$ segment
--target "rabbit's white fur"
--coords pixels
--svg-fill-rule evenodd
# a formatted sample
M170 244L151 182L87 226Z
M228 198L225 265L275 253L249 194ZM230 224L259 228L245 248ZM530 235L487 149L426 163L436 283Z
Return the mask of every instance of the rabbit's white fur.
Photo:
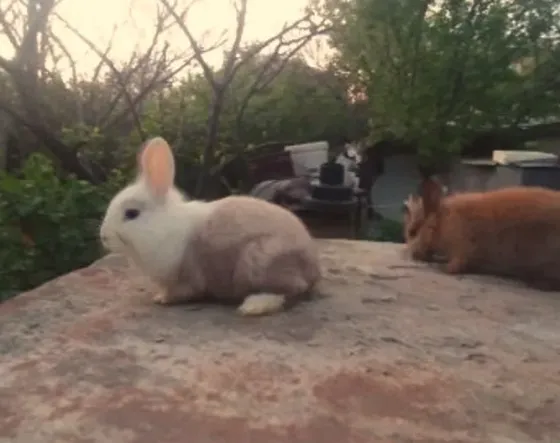
M168 196L169 200L165 205L159 205L153 202L144 180L140 179L117 194L108 206L100 231L103 244L108 250L121 252L132 258L141 269L149 276L155 280L165 279L172 268L181 261L185 247L196 228L212 214L212 204L195 201L186 201L182 194L173 189ZM139 205L146 208L134 223L124 223L123 214L125 208L132 208Z
M165 289L153 300L166 304L198 297L215 289L217 298L228 298L243 301L238 311L246 315L260 315L280 310L287 298L311 289L320 276L318 259L312 246L314 242L307 230L297 218L286 210L270 203L249 197L229 197L211 202L189 201L173 186L175 167L172 152L165 140L158 137L149 141L139 156L139 174L136 181L118 193L110 203L100 229L101 241L107 249L127 255L150 277ZM139 215L127 220L125 214L130 209L139 211ZM245 295L242 289L236 292L234 288L252 288ZM271 292L271 288L281 288L285 293ZM278 271L272 266L278 262Z

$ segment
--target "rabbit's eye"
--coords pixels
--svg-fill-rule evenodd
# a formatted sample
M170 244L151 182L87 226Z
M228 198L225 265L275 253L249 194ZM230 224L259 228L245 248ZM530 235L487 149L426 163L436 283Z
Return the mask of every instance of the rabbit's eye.
M124 215L125 220L131 220L135 219L139 216L140 212L138 209L131 208L125 210Z

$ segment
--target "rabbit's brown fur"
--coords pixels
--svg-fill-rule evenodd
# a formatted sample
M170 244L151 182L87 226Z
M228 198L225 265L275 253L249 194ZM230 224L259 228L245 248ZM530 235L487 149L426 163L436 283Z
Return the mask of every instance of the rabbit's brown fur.
M240 302L248 295L258 292L285 295L288 303L313 289L321 275L315 242L302 222L292 213L272 203L244 196L233 196L217 201L211 217L200 226L186 248L183 258L175 274L166 283L170 298L183 299L202 298L206 295L225 301Z
M422 184L422 204L425 214L416 235L408 238L407 243L412 257L419 260L430 260L435 253L446 257L445 271L454 274L471 272L492 274L519 278L543 289L560 289L560 192L538 187L512 187L480 193L466 193L443 197L441 187L430 178Z
M408 198L404 203L404 212L403 235L406 243L415 237L424 219L424 212L421 198L410 194Z

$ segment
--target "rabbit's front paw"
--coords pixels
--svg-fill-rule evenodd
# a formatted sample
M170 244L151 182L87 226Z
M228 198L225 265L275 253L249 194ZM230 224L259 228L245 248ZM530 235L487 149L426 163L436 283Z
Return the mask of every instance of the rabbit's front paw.
M444 267L445 272L449 274L460 274L465 273L466 269L466 261L462 258L457 256L452 258L451 258Z
M283 295L268 293L261 293L249 295L239 307L238 311L241 315L248 316L255 316L271 314L276 312L282 310L285 302L285 296Z
M153 302L157 304L164 305L168 305L173 303L174 299L173 298L169 296L169 292L164 290L162 291L161 291L153 297Z
M160 292L153 298L154 303L162 305L168 305L188 302L196 299L195 294L190 286L186 285L173 285L175 286L165 288Z

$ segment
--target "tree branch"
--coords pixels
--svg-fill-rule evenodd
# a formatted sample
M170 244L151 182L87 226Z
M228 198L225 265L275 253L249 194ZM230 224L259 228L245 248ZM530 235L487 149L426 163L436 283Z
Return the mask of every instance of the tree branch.
M9 41L15 51L18 49L20 44L20 37L17 32L13 23L9 23L7 15L15 5L16 0L12 0L12 1L4 10L0 9L0 27L1 25L5 35Z
M11 108L12 106L0 100L0 109L10 116L16 122L27 128L36 138L42 142L65 170L75 173L78 178L89 181L95 184L101 183L102 178L96 176L81 163L76 154L76 151L70 152L67 146L59 140L41 124L37 124L22 116Z
M145 135L142 125L142 123L137 111L135 102L128 90L127 82L122 73L108 56L106 51L102 51L88 38L59 15L55 13L55 16L70 30L79 38L104 61L114 74L121 89L121 92L124 97L135 124L137 130L143 139ZM159 14L157 18L156 27L151 43L146 52L139 60L137 66L141 66L144 62L149 60L157 43L163 29L165 18L163 15ZM154 77L158 76L160 72L155 72Z
M310 35L301 39L301 42L298 44L282 57L276 68L271 72L271 68L275 61L279 60L281 50L284 45L281 39L273 52L262 65L255 79L242 99L241 104L236 117L236 126L239 132L243 122L244 115L252 98L271 84L285 68L288 63L314 36ZM270 75L265 79L267 73Z
M185 23L186 16L189 10L198 0L191 0L191 2L180 15L175 11L176 5L171 5L168 0L160 0L169 14L173 17L180 28L187 38L194 53L195 58L201 67L205 78L214 90L219 86L215 78L213 71L205 59L203 54L206 52L198 43Z
M241 42L244 33L247 10L247 0L240 0L240 7L234 1L234 6L236 10L236 23L237 21L235 36L224 67L224 74L223 85L229 85L235 75L236 71L234 68Z
M290 25L285 24L281 30L269 38L263 41L258 43L252 47L245 53L243 58L233 67L231 77L233 78L239 69L272 44L277 41L283 41L284 38L288 33L297 29L304 23L308 23L310 27L306 29L311 36L316 36L328 31L329 27L325 26L326 20L324 18L320 24L315 24L311 22L311 14L306 14L306 15L290 24ZM284 46L300 39L301 37L291 41L283 42Z
M133 100L133 105L136 106L141 102L155 89L160 85L166 83L191 63L196 58L193 56L184 61L182 64L173 70L168 72L166 75L159 77L154 76L148 84L137 94ZM110 122L102 125L108 130L114 127L122 121L128 114L124 111L112 118Z
M63 43L59 37L50 31L49 36L65 55L69 63L72 74L72 81L76 88L78 85L78 78L75 60L73 58L70 52L67 47ZM79 121L83 122L84 117L83 106L82 102L80 100L76 100L76 109Z

